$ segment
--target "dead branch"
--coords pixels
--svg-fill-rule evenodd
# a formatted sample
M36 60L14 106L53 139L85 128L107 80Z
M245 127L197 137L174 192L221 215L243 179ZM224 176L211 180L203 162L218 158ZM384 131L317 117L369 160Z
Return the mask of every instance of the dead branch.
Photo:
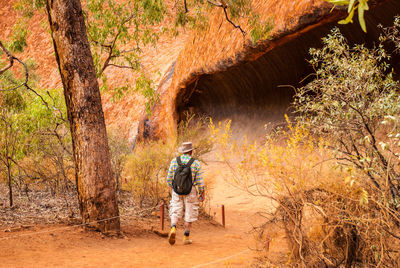
M235 27L233 28L239 29L243 35L244 37L246 34L246 32L242 29L240 25L236 25L233 21L231 21L228 15L227 10L229 6L228 5L224 0L221 0L221 3L217 3L210 0L207 0L208 3L215 6L223 8L226 20L231 24Z
M13 64L14 60L20 63L24 68L25 75L25 79L23 83L15 87L8 89L0 89L0 92L17 90L18 89L22 87L24 87L39 97L43 104L49 109L54 111L58 111L59 115L59 119L60 119L65 122L69 122L63 117L61 110L55 106L55 102L54 100L48 91L47 90L47 94L53 101L54 106L50 107L49 103L37 92L32 88L28 85L29 79L29 71L27 66L25 62L14 56L11 52L7 50L1 41L0 42L0 47L4 53L8 56L10 62L8 66L7 67L0 70L0 75L13 66Z
M226 6L222 9L224 9L225 16L227 21L230 23L236 28L240 30L243 36L247 35L246 34L246 32L242 29L240 25L237 25L230 20L227 13L227 6Z
M0 40L0 47L7 56L9 60L9 64L7 66L0 70L0 75L1 75L6 71L12 67L14 62L14 58L4 46L2 42Z
M13 66L14 59L15 60L19 62L19 63L23 65L25 72L25 81L20 85L10 89L0 89L0 91L10 91L15 90L23 86L27 86L27 85L29 78L29 74L28 69L26 64L16 57L9 52L2 43L0 40L0 47L3 51L8 57L10 62L8 66L0 71L0 75Z

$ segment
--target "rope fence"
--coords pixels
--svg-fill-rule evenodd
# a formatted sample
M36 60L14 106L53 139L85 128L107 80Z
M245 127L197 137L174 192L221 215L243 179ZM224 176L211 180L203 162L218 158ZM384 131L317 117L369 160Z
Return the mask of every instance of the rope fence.
M39 231L31 233L23 234L0 238L0 241L22 237L28 236L32 236L40 234L51 233L63 230L70 229L78 227L82 227L84 226L115 219L118 218L122 219L121 218L124 216L116 216L108 218L90 222L89 223L75 224L77 225L66 226L49 230ZM190 268L199 268L219 263L223 261L225 261L237 256L241 255L250 251L250 249L247 249L240 252L233 254L229 256L217 259L210 262L205 263L193 266ZM152 210L156 210L158 208L164 208L164 204L162 201L162 203L154 207L147 208L139 211L137 214L143 213L143 212ZM223 215L224 213L224 205L221 205L222 211ZM223 225L225 228L225 219L223 216ZM11 228L6 229L2 230L3 232L8 230Z
M5 240L17 238L25 236L31 236L39 234L50 233L68 229L85 226L106 221L111 220L118 218L123 219L121 218L125 216L116 216L104 219L94 221L86 223L77 224L75 225L67 226L56 228L49 230L33 232L34 233L23 234L0 238L0 241ZM137 212L137 214L144 213L142 212L158 209L161 205L161 204L154 207L144 209ZM6 231L11 229L12 227L2 230L2 232L6 232Z

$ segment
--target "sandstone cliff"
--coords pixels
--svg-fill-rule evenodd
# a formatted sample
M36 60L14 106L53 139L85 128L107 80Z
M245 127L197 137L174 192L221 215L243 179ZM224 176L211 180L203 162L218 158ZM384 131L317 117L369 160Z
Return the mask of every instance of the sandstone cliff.
M243 37L240 32L227 22L219 11L215 11L212 15L208 29L202 32L195 32L191 34L177 60L166 75L159 88L162 100L154 107L152 118L146 118L147 130L141 125L141 135L161 138L175 134L176 124L182 117L183 112L189 110L219 119L236 118L240 121L239 128L248 128L252 132L262 132L263 125L287 112L293 93L293 86L300 86L303 79L313 72L306 60L309 48L321 46L321 38L327 35L332 27L338 26L350 43L366 43L371 45L380 34L376 24L391 25L394 15L400 14L400 2L396 0L380 1L370 9L366 17L369 32L363 33L355 19L354 24L339 26L337 21L346 16L346 10L337 8L332 11L332 5L320 0L270 0L266 1L254 1L254 7L262 15L261 20L273 19L274 26L267 39L252 44L247 37ZM246 30L247 22L243 20L239 22Z

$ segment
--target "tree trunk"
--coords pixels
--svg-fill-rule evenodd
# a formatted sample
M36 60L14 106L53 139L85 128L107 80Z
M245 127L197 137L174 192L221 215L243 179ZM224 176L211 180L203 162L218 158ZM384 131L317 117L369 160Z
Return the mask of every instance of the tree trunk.
M104 116L101 103L101 99L93 61L87 36L81 4L79 0L46 0L47 12L52 35L56 58L61 75L73 143L73 150L76 173L76 182L82 221L102 232L119 232L120 224L115 185L112 173Z

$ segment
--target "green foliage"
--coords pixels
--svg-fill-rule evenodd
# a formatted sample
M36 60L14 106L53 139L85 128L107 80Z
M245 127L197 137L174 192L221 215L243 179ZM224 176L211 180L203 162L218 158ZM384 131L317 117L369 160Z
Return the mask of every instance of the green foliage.
M17 176L18 178L18 184L24 183L28 183L29 178L38 178L47 184L59 185L61 178L65 181L68 173L67 169L72 169L70 151L72 145L67 123L62 119L66 117L63 95L59 92L52 93L52 96L45 90L30 91L24 85L26 78L25 67L15 60L13 67L2 74L0 78L0 88L5 91L0 92L0 99L1 103L0 112L0 116L5 125L0 130L0 135L4 138L0 143L1 150L6 153L2 154L2 159L10 159L12 164L9 164L8 171L13 165L19 169L11 168L12 184ZM27 59L25 63L29 77L27 84L29 87L34 88L38 78L35 73L37 65L34 61ZM47 106L43 105L46 101ZM3 62L0 66L4 66Z
M23 16L29 18L33 17L34 14L36 10L43 9L45 6L45 0L18 0L14 5L15 10L21 12Z
M22 52L25 46L27 46L26 39L28 32L28 28L30 20L33 16L37 10L44 10L45 4L45 0L17 0L14 5L14 9L22 15L21 17L17 17L16 22L13 27L12 36L11 36L8 48L9 48L11 52Z
M387 144L387 138L381 136L386 131L381 122L387 117L399 114L400 110L400 97L398 90L399 83L393 80L392 74L386 61L389 57L381 45L376 49L370 50L361 45L350 48L338 29L334 29L328 37L323 39L324 45L323 49L310 49L311 58L310 62L316 71L316 79L303 88L298 89L294 105L299 115L299 119L310 125L314 132L321 135L327 134L332 142L332 147L337 153L337 158L345 164L349 164L364 172L376 187L383 189L387 179L393 197L397 195L398 182L393 179L398 177L398 158L394 153L398 150L395 146L389 149L379 146L380 143ZM389 132L397 133L398 125Z
M162 1L158 0L147 0L143 1L131 0L121 3L114 0L88 0L85 12L86 22L90 44L97 76L101 78L103 82L101 89L111 92L114 101L123 97L133 87L128 84L120 85L110 89L107 83L107 76L104 72L108 67L129 69L135 72L141 71L140 57L142 52L141 47L149 45L155 45L159 38L160 33L154 25L160 23L166 13L166 8ZM149 112L151 107L158 98L152 86L152 81L142 76L136 81L135 89L142 94L147 100L146 107L146 111Z
M25 67L18 62L14 60L14 64L12 68L3 73L0 78L0 90L7 91L11 89L15 88L24 84L26 79ZM30 86L35 86L39 79L39 76L36 74L37 64L34 60L28 58L25 62L26 67L29 74L29 80L27 84ZM6 63L0 62L0 68L4 67Z
M158 0L134 1L132 0L121 3L114 0L88 0L85 12L86 23L88 32L88 37L92 47L92 51L97 75L101 76L106 68L110 66L124 68L129 68L136 71L140 68L139 60L141 51L140 46L151 44L155 44L159 37L157 31L151 28L157 23L161 22L166 10L162 1Z
M347 18L338 22L341 24L353 23L353 19L355 11L356 10L358 10L358 17L359 23L361 27L364 32L367 32L364 16L365 11L369 10L368 1L369 0L324 0L336 5L343 5L348 6L348 12L349 14Z
M18 91L12 90L14 91L5 91L1 96L2 100L1 107L2 105L2 110L9 112L18 112L25 109L26 108L26 104L23 97Z
M227 6L228 4L229 9L229 13L231 18L233 19L237 19L243 17L245 17L251 15L252 11L251 6L251 2L247 0L230 0L226 1Z
M265 143L259 145L255 142L249 142L245 137L243 142L233 139L229 121L225 124L210 124L211 137L217 146L220 158L232 171L231 176L225 175L226 179L250 194L264 199L265 209L259 212L266 218L264 224L254 229L259 245L259 252L265 252L266 241L280 240L284 239L289 247L282 253L280 258L273 258L269 267L312 267L327 266L338 267L345 262L356 266L371 267L382 265L386 267L397 267L399 262L398 243L394 243L400 232L398 225L399 213L394 205L388 205L385 199L386 190L380 190L368 183L362 171L353 169L348 164L345 168L336 162L335 153L331 149L331 144L328 140L333 133L323 137L314 134L310 125L299 122L293 123L286 117L288 125L285 131L266 136ZM277 210L271 212L271 205ZM265 267L264 263L259 267Z
M175 6L176 10L174 27L172 28L172 32L177 36L179 27L186 27L188 26L193 29L200 30L205 30L208 26L208 17L211 12L212 8L222 8L226 10L228 19L223 15L224 19L229 20L237 26L238 26L237 21L243 18L248 18L250 27L246 30L250 32L250 36L253 42L255 42L266 37L267 34L273 27L272 19L265 22L260 21L260 15L254 12L251 6L251 1L247 0L243 0L213 1L205 1L193 0L191 1L186 1L187 5L185 6L183 1L177 2Z
M253 44L257 42L259 40L265 39L268 37L268 33L273 29L274 25L273 20L271 19L265 22L261 22L260 17L259 15L255 14L250 18L249 22L251 30L250 31L250 36L253 43Z
M9 45L8 45L11 52L22 52L25 46L26 47L27 46L26 39L28 31L27 28L28 24L26 20L25 19L21 19L14 25L12 34L11 39L12 40Z
M142 74L136 81L136 85L135 90L142 93L144 97L145 97L147 101L145 105L146 107L146 112L149 116L151 114L151 110L154 105L159 99L159 95L155 89L154 85L152 80L147 78Z
M187 6L188 10L185 10L185 7L183 1L177 2L174 26L172 29L173 34L176 35L178 34L178 27L188 27L192 29L205 30L208 25L207 12L210 10L209 7L205 6L199 1L187 1Z

